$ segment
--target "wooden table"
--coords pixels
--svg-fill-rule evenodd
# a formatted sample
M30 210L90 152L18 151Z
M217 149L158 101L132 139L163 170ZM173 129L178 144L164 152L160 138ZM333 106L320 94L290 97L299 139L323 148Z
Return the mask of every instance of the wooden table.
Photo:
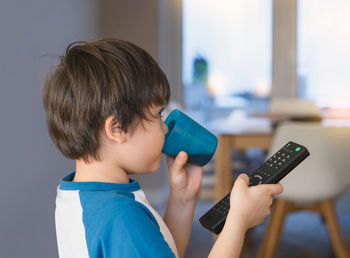
M215 201L219 201L223 197L231 190L233 182L232 169L232 149L243 151L250 148L260 148L264 150L268 150L272 140L273 131L277 124L286 120L310 122L320 122L326 119L350 119L350 110L323 110L319 116L285 114L275 114L270 112L262 113L249 114L250 117L261 118L265 118L271 120L272 127L270 132L256 132L258 133L240 131L229 133L225 132L218 135L218 147L215 159L215 174L214 197Z
M243 133L222 134L218 136L218 147L215 159L215 174L214 197L216 202L226 195L231 190L233 182L232 169L232 149L245 150L251 148L260 148L264 150L268 150L270 146L272 139L272 133L247 133L241 132Z

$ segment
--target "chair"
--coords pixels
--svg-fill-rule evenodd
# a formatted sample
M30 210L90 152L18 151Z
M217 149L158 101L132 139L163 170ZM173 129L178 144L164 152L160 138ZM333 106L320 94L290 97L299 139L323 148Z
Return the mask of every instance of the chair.
M286 177L280 182L284 187L284 192L276 199L270 221L261 246L259 252L258 257L263 258L270 258L274 256L277 246L285 218L288 213L301 210L307 210L320 213L324 220L327 227L334 253L341 258L350 257L350 254L345 245L342 239L334 207L334 200L344 192L350 184L350 128L332 127L324 127L319 123L288 122L280 124L277 128L272 144L270 154L275 152L288 141L291 140L306 146L311 155L298 166Z
M315 103L311 101L298 99L294 98L273 98L270 102L270 107L269 112L276 114L279 114L295 116L301 116L316 117L320 115L320 111L316 104Z

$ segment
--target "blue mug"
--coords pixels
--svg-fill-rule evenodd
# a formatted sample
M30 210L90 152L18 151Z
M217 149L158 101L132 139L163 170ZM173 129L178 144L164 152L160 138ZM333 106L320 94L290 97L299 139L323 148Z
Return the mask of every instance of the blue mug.
M213 156L217 148L218 141L216 136L203 127L186 115L179 110L175 109L169 115L166 119L165 122L168 128L168 132L165 136L165 142L162 151L163 153L172 157L176 157L180 151L185 151L188 155L188 162L193 163L200 166L203 166L208 163Z

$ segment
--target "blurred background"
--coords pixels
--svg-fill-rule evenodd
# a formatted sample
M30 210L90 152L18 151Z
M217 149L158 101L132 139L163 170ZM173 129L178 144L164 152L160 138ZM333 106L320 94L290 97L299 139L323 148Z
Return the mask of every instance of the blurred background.
M246 132L270 133L279 121L320 117L323 125L345 127L350 126L350 27L350 2L346 0L202 0L59 0L0 0L0 119L0 162L1 166L0 195L0 258L37 257L58 257L54 223L54 214L56 189L60 179L69 172L74 170L74 162L63 158L49 138L41 98L41 90L47 74L58 61L69 43L79 40L91 40L103 37L114 37L130 41L146 49L158 62L168 77L172 92L170 108L180 108L216 134ZM278 253L279 257L333 257L334 253L324 223L308 213L303 215L293 215L286 222L285 230ZM212 234L199 225L198 218L213 205L215 199L216 171L215 159L205 167L203 184L195 214L193 232L186 257L207 257L214 240ZM160 170L155 174L137 177L149 200L160 213L164 212L168 192L166 167L163 160ZM248 148L243 151L234 151L228 155L232 158L232 178L241 172L250 173L263 162L267 153L266 149ZM346 245L350 246L350 196L348 188L343 191L336 204L341 231ZM266 223L250 234L249 241L241 257L255 257L265 231ZM299 250L291 256L285 250L292 247ZM309 108L301 109L296 107L301 103L305 104ZM312 244L305 247L307 241Z

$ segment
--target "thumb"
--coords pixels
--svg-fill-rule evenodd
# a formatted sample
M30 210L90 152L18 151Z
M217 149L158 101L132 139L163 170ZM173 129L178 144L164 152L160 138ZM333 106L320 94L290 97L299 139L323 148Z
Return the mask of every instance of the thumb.
M171 167L171 171L177 173L179 173L186 163L187 161L188 156L186 152L182 151L180 152L179 152L174 161Z
M243 184L243 182L247 185L249 185L249 177L245 174L243 173L239 175L236 180L242 181Z
M237 178L234 184L236 187L243 188L247 188L249 184L249 178L246 174L242 173L244 174L240 174Z

